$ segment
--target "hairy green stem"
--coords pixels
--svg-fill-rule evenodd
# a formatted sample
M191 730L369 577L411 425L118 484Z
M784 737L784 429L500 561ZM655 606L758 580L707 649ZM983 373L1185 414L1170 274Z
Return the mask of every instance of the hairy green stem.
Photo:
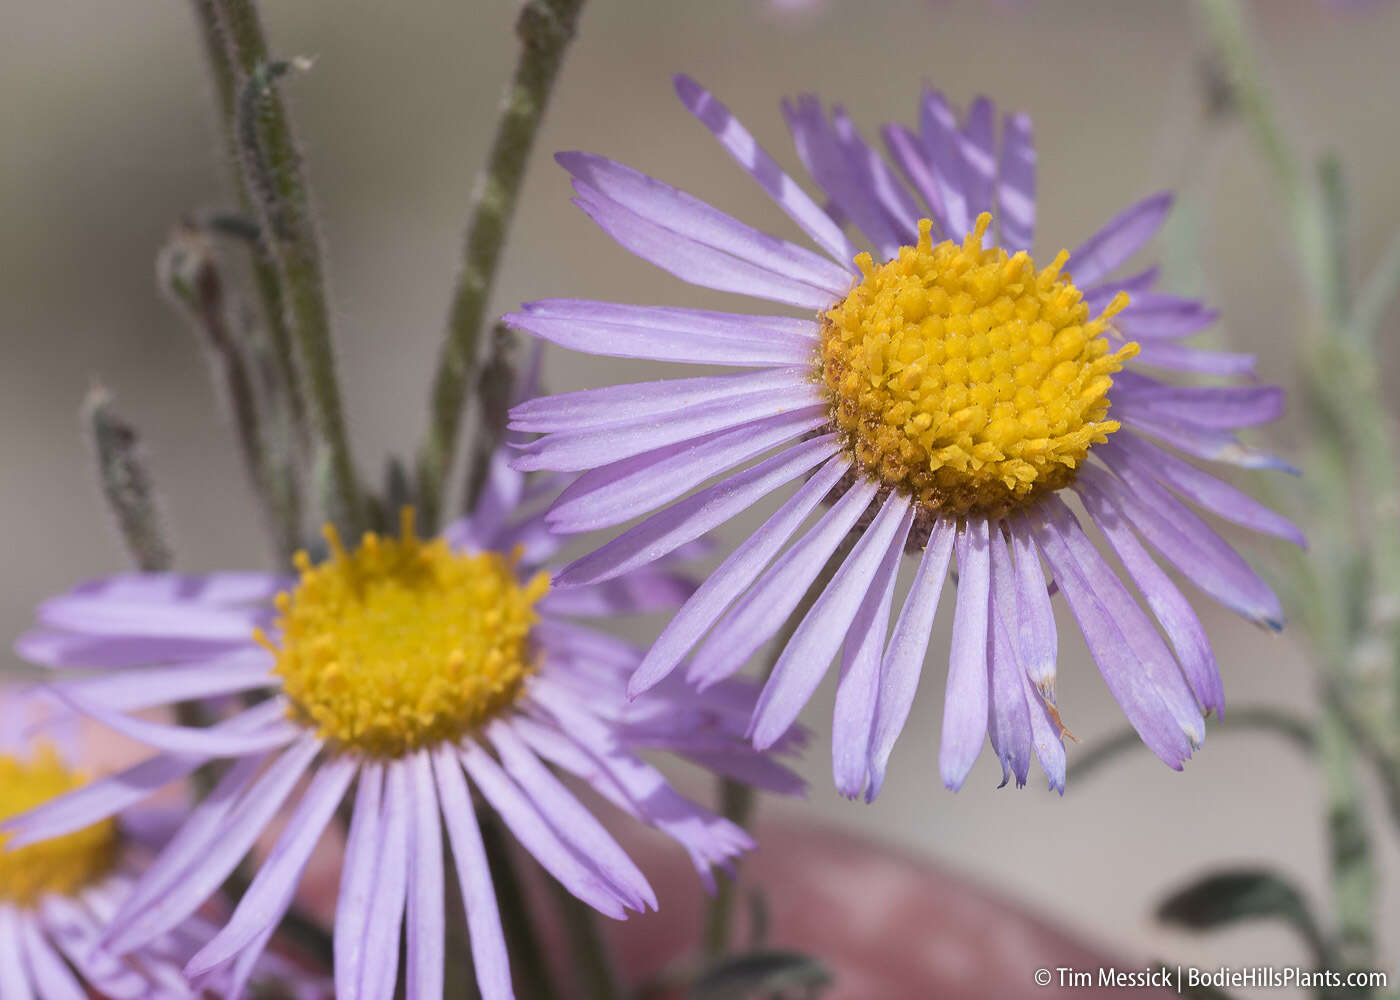
M360 491L343 418L318 241L309 194L290 120L275 81L292 67L286 62L271 62L254 0L211 0L238 87L235 103L237 145L244 182L278 275L287 324L291 330L315 448L316 480L321 487L324 515L350 537L357 537L363 524Z
M441 515L446 478L453 462L467 396L479 364L486 307L530 154L566 50L576 30L584 0L530 0L522 8L517 24L520 52L513 78L506 90L487 162L477 179L467 232L463 264L454 297L430 399L429 426L419 454L418 468L420 519L426 532L435 530Z
M95 455L100 486L107 506L113 515L120 535L134 564L143 572L168 571L173 561L172 550L166 536L155 487L143 459L140 437L132 426L113 411L110 394L98 384L89 391L82 408L83 423Z
M286 324L280 279L261 229L254 224L252 228L249 259L255 286L261 305L262 329L266 331L276 379L276 401L286 403L286 420L299 444L305 442L305 405L297 378L291 335ZM223 35L213 0L190 0L204 48L218 106L221 131L231 166L231 176L242 211L250 217L256 214L239 166L241 159L238 137L238 102L240 87L227 42Z
M1327 706L1318 725L1317 741L1327 783L1327 820L1330 864L1337 931L1337 953L1343 966L1354 969L1374 968L1375 870L1366 832L1365 815L1357 782L1353 744L1345 723L1333 707Z

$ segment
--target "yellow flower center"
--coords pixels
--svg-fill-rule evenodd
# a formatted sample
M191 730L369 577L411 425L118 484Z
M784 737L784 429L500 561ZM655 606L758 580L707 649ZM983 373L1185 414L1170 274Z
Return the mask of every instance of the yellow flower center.
M910 496L927 510L954 515L1000 515L1070 483L1090 447L1120 427L1106 418L1111 377L1139 348L1130 342L1113 353L1103 331L1129 300L1121 292L1096 319L1063 268L1069 255L1064 251L1039 273L1028 253L981 248L991 217L984 212L961 245L949 240L933 246L929 220L920 222L920 242L879 267L864 252L854 259L864 276L848 295L822 317L821 376L845 447L865 473Z
M0 832L0 901L23 906L33 905L44 894L71 895L107 874L116 862L120 840L115 820L108 819L68 834L13 850L4 847L10 835ZM28 761L9 755L0 756L0 820L7 819L41 805L84 784L87 778L67 768L54 748L44 744Z
M333 557L314 567L304 552L295 556L300 578L295 588L276 597L280 648L259 633L258 637L276 656L276 670L293 705L291 716L337 747L376 756L398 756L421 746L459 738L515 702L535 665L529 631L537 620L535 604L548 590L548 576L542 572L524 584L517 580L515 560L496 553L460 554L442 540L421 541L414 532L412 510L404 510L398 539L368 532L353 553L346 551L332 526L324 529Z

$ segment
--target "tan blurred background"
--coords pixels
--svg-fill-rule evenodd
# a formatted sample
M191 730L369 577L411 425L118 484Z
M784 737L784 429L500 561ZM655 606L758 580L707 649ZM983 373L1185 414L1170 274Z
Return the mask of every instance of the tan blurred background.
M498 313L528 298L562 295L715 306L727 300L688 287L616 248L567 202L567 183L547 153L573 147L606 153L692 191L750 222L793 237L796 232L673 99L669 74L683 69L715 89L786 166L796 169L777 100L805 89L845 103L870 136L885 119L912 119L920 83L927 78L962 104L981 91L1034 114L1040 153L1040 253L1075 244L1125 203L1167 185L1192 193L1195 251L1180 271L1225 309L1231 344L1261 353L1264 377L1290 382L1300 294L1269 181L1239 130L1201 125L1196 32L1185 2L836 0L799 12L750 0L592 0L541 138L495 296ZM0 581L0 630L13 637L44 594L125 564L99 506L75 411L89 381L99 375L147 437L184 568L255 565L265 549L197 348L154 290L153 253L181 213L228 203L194 24L183 2L4 2L0 20L0 451L5 570ZM360 465L376 471L390 450L408 450L425 423L422 396L442 329L469 192L513 53L510 0L408 5L362 0L266 4L274 52L316 56L315 69L290 86L323 224L344 386ZM944 791L934 766L944 673L935 659L877 805L848 805L830 790L828 742L820 735L803 767L814 784L809 806L765 805L863 831L942 861L1135 958L1164 957L1206 967L1300 962L1300 950L1283 930L1251 927L1201 939L1161 928L1150 911L1168 888L1215 865L1268 864L1295 876L1324 907L1326 880L1319 774L1291 749L1264 736L1217 733L1182 775L1136 751L1055 798L1037 774L1026 791L996 790L997 767L986 753L961 794ZM1250 6L1259 51L1288 126L1310 154L1333 148L1344 155L1354 199L1353 259L1365 268L1400 221L1395 100L1400 91L1400 4L1340 15L1317 0L1256 0ZM1232 705L1309 706L1308 674L1297 645L1206 609ZM1123 724L1067 617L1062 620L1061 700L1068 726L1089 745ZM655 376L653 367L554 354L546 370L552 389ZM1373 801L1380 864L1392 885L1379 938L1393 964L1400 927L1400 857ZM829 684L806 715L821 735L830 727ZM1269 440L1287 455L1298 430L1285 422ZM945 602L932 649L945 649L952 602Z

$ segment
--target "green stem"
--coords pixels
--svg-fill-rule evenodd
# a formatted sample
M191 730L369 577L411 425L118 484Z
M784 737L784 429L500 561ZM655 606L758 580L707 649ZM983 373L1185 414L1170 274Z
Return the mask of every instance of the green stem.
M453 461L465 403L480 361L483 321L491 289L530 154L567 47L575 32L584 0L529 0L522 9L516 27L521 47L513 78L506 91L488 159L477 179L466 237L464 257L431 395L428 431L419 453L419 517L425 531L435 530L441 514L445 481Z
M561 884L551 881L560 914L562 918L572 957L574 975L572 995L587 1000L620 1000L623 994L611 958L607 944L601 932L597 912L571 894Z
M133 563L143 572L168 571L173 561L172 551L166 535L154 484L143 460L141 442L136 430L112 410L110 394L98 384L89 392L83 404L83 421L95 455L102 493Z
M291 124L274 80L290 68L288 64L271 62L254 0L211 0L238 85L236 137L245 184L278 274L287 321L291 329L316 451L317 481L322 487L323 513L351 539L358 536L363 520L358 484L342 414L319 246L308 190Z
M249 257L256 290L261 303L262 327L266 332L276 378L276 400L285 400L287 410L286 419L297 441L305 443L305 405L297 379L291 335L286 324L281 286L276 267L261 229L253 233ZM191 4L200 33L217 99L221 130L232 169L232 179L243 214L254 217L255 211L239 166L241 159L238 137L238 98L240 87L226 40L221 32L214 0L192 0Z

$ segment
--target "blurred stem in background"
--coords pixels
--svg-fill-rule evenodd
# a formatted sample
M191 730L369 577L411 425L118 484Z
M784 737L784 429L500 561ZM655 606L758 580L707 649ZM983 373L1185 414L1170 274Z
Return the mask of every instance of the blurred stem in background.
M1381 397L1375 348L1376 325L1400 282L1400 235L1358 295L1352 291L1346 258L1347 198L1340 163L1324 156L1316 170L1307 167L1281 129L1253 56L1239 0L1195 0L1196 7L1236 111L1255 142L1279 192L1289 224L1307 309L1301 344L1307 450L1304 517L1314 551L1293 556L1282 579L1312 650L1321 697L1314 738L1327 789L1327 821L1337 961L1349 968L1373 968L1376 883L1358 774L1357 757L1365 757L1380 774L1400 828L1400 747L1395 719L1400 700L1400 467L1396 466L1394 422Z
M446 482L454 460L469 393L481 369L492 369L492 361L483 363L483 338L489 350L500 340L482 337L489 297L533 145L565 53L577 27L585 0L530 0L522 8L515 26L521 49L512 80L506 88L490 152L476 182L465 242L464 257L431 392L428 430L419 451L417 496L421 529L430 533L440 527ZM478 421L477 434L490 434L505 421L488 414Z

